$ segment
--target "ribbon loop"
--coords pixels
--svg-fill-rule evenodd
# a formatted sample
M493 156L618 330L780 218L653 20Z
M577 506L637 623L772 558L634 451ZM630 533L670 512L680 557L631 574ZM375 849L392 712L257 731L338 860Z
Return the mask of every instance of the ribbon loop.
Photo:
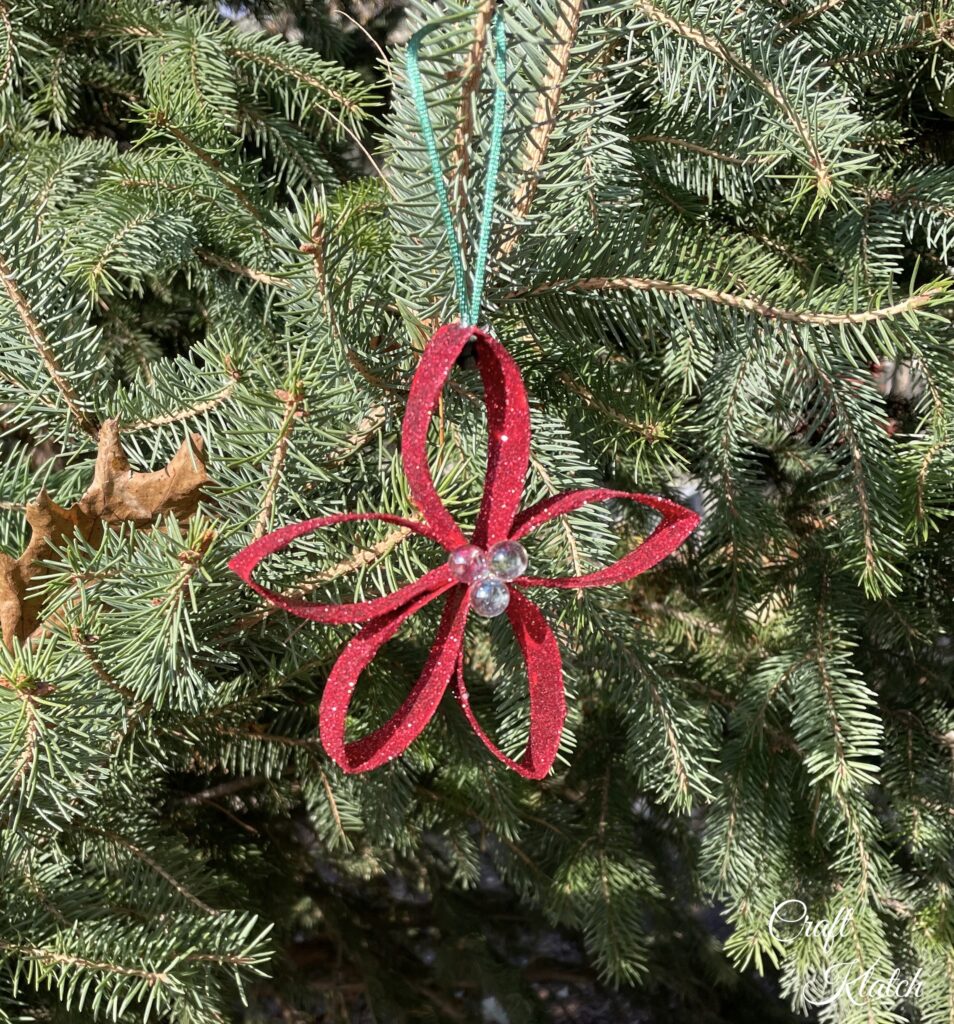
M523 511L514 520L511 539L519 540L543 523L574 510L585 504L616 498L630 500L651 508L662 515L662 520L646 540L616 562L604 568L583 575L557 578L523 577L516 581L522 586L541 586L567 589L607 585L626 581L651 568L674 551L699 524L699 516L691 510L666 499L650 495L599 488L569 492L544 499Z
M439 497L427 462L426 445L430 421L448 377L464 345L471 340L476 342L477 360L484 386L488 435L486 481L473 542L483 547L506 539L521 499L524 481L529 461L529 407L525 388L517 364L496 339L483 330L452 325L439 329L423 353L412 383L402 428L402 459L412 496L433 533L449 551L468 543L465 536Z
M461 322L439 328L425 348L412 380L403 422L401 456L411 496L424 518L424 523L386 514L362 513L332 515L286 526L253 542L230 560L230 568L264 599L302 618L329 623L365 623L339 655L325 683L319 718L320 737L329 756L349 774L371 770L402 753L431 720L451 680L468 722L492 755L528 779L544 778L556 758L566 711L560 652L554 635L540 610L519 588L535 586L582 587L621 582L651 567L672 552L699 523L696 514L666 499L600 488L573 492L546 499L518 514L529 463L530 425L529 403L519 367L500 342L486 330L472 326L479 316L501 152L505 103L505 26L498 6L493 19L497 78L480 231L470 301L466 293L466 276L419 69L420 42L437 26L426 26L413 35L407 50L407 73L431 167L454 270ZM271 591L251 578L260 562L306 534L325 527L354 520L376 520L400 526L431 539L451 552L468 544L465 535L440 498L426 458L429 425L449 375L465 344L474 340L487 413L488 442L485 484L472 542L485 548L507 539L518 540L540 524L592 501L620 498L635 501L659 511L664 520L641 546L605 569L583 575L553 579L522 577L511 584L507 615L527 668L530 714L528 745L518 760L508 756L487 736L472 710L464 678L463 633L470 605L470 591L455 579L447 562L390 595L352 604L319 604ZM347 715L360 674L408 618L444 593L447 597L437 634L422 670L406 699L388 721L363 738L348 742L345 737Z
M435 640L421 673L404 702L389 720L369 735L351 742L345 740L346 717L359 676L386 642L394 636L405 621L448 588L451 584L441 590L420 596L405 607L391 611L367 623L346 646L338 658L325 684L319 712L319 730L322 743L331 758L349 773L368 772L402 753L421 733L433 716L453 674L463 640L463 629L469 605L467 592L457 587L448 597Z
M291 524L263 536L234 555L229 562L229 568L257 593L273 604L301 618L332 624L365 622L385 613L401 607L420 595L429 594L454 581L446 564L432 570L419 579L388 595L357 603L339 604L312 603L295 596L287 595L267 589L251 578L255 568L268 557L285 549L296 539L326 527L349 521L375 520L401 526L439 543L439 539L424 524L393 515L374 513L342 513Z
M463 650L459 653L454 684L455 693L473 730L492 754L499 760L526 779L541 779L549 772L558 751L566 709L562 675L562 663L556 639L539 608L513 587L507 613L526 665L530 706L529 715L530 722L527 748L519 759L512 759L496 746L479 723L471 706L464 680Z

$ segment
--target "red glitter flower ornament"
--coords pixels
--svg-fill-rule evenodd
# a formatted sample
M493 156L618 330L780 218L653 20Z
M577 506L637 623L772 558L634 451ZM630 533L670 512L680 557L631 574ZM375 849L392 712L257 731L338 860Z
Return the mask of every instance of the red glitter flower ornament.
M426 347L411 384L402 430L402 458L412 497L424 521L377 513L336 514L282 527L256 541L233 556L229 567L266 600L300 617L326 623L363 623L361 630L345 645L326 682L319 713L320 737L329 755L348 773L368 771L401 754L429 723L450 682L470 725L493 755L526 778L539 779L547 774L557 754L565 713L561 658L555 636L536 604L524 592L536 587L577 588L621 583L654 566L676 549L700 521L694 512L664 498L600 488L562 493L519 511L529 459L530 423L527 396L519 368L502 344L486 331L457 324L440 328ZM376 520L407 528L440 544L453 557L392 594L353 604L316 604L270 591L251 578L257 564L302 536L318 529L355 520ZM487 472L481 506L473 536L468 539L440 500L427 462L426 441L430 420L454 363L467 343L474 341L488 419ZM464 679L463 639L467 617L475 602L475 593L489 616L504 608L525 661L529 687L530 723L527 748L517 761L502 752L481 727L470 705ZM658 512L663 519L645 541L614 564L581 576L548 578L523 574L527 563L519 541L541 524L586 504L615 498L633 500ZM443 614L425 666L403 704L386 723L361 739L345 741L346 716L360 674L381 648L414 613L444 594ZM487 570L481 553L501 556L504 567L495 576L493 564Z

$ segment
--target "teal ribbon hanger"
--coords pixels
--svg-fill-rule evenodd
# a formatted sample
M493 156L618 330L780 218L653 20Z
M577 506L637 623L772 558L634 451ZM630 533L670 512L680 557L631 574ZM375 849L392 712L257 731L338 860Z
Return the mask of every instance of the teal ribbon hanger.
M494 42L496 78L491 132L481 217L480 232L472 284L473 290L468 302L465 270L435 136L425 96L419 63L421 43L438 25L427 25L418 30L409 41L407 49L407 74L423 137L448 242L453 269L461 325L474 326L478 320L487 265L494 204L501 154L506 101L505 83L506 73L506 39L503 19L498 8L494 15L491 29Z

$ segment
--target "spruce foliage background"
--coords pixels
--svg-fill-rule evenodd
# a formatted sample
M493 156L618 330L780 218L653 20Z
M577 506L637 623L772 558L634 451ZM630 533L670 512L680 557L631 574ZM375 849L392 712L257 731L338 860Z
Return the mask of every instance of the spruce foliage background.
M398 459L401 413L418 355L434 327L455 317L450 263L403 68L403 41L422 21L442 21L426 48L426 87L467 250L474 251L491 88L486 33L494 3L418 2L410 9L328 6L315 0L243 6L148 0L0 0L0 402L4 434L0 520L0 821L0 1021L74 1022L696 1020L951 1021L954 1017L954 598L951 278L954 214L953 12L944 4L877 0L510 1L508 119L485 314L525 369L536 433L526 499L598 483L667 494L703 510L703 526L673 558L627 587L546 594L543 605L561 640L571 708L560 765L544 784L525 783L488 757L450 700L405 757L372 775L343 776L317 744L316 702L346 630L304 623L262 605L225 567L232 552L276 525L341 510L412 513ZM272 565L271 583L343 600L383 592L420 574L441 556L421 541L363 523L359 531L317 534ZM460 521L474 520L483 472L483 425L475 372L461 368L432 441L442 495ZM470 628L468 676L478 710L508 750L520 751L527 724L525 683L507 630L498 621ZM652 525L629 509L585 508L534 541L530 563L556 575L606 564ZM418 615L366 672L354 728L382 721L413 683L433 636L434 616ZM812 973L843 961L882 975L922 971L923 991L905 1006L869 999L808 1008ZM774 906L800 898L815 919L852 911L834 941L778 942L767 925Z

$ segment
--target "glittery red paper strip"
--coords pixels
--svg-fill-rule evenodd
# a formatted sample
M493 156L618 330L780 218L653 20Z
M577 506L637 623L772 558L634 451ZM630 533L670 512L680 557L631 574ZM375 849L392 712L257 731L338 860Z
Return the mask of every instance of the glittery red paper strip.
M454 691L472 728L494 756L526 778L540 779L550 770L558 750L565 713L561 658L555 637L538 607L519 588L539 586L574 588L623 582L652 567L678 547L700 521L694 512L663 498L602 488L570 492L548 498L518 513L529 459L530 417L525 388L516 362L491 334L477 328L454 325L440 328L425 349L412 381L402 429L402 458L413 501L422 513L423 522L377 513L336 514L286 526L252 543L233 557L229 566L263 598L302 618L331 623L361 622L365 625L343 649L326 682L320 709L320 736L327 752L347 773L368 771L401 754L431 720L453 676ZM272 592L251 578L258 563L310 532L343 522L366 519L403 526L442 545L449 552L470 542L485 548L505 539L519 540L541 524L590 502L617 499L636 501L657 511L663 519L644 543L612 565L581 576L556 578L525 576L513 582L507 614L527 668L530 719L527 749L519 759L510 758L493 743L473 713L464 681L464 632L471 597L465 585L456 582L445 563L390 595L352 604L318 604ZM488 445L485 489L473 537L469 541L438 496L427 458L427 436L432 416L455 361L469 340L475 344L488 418ZM346 718L359 677L381 648L414 613L442 595L446 596L442 618L424 668L404 702L387 722L362 739L345 741Z
M436 568L420 579L391 594L363 602L347 604L328 604L312 603L269 590L252 579L252 574L257 565L267 557L286 548L295 540L322 528L356 520L376 520L404 527L440 543L437 537L423 524L393 515L373 513L344 513L313 519L286 526L264 536L238 552L229 562L229 567L254 590L271 603L302 618L333 624L365 622L404 605L419 594L430 592L454 580L446 564Z
M409 694L396 713L382 726L367 736L351 743L345 742L345 721L358 677L378 652L408 618L438 596L439 591L418 596L403 608L392 611L369 622L345 646L338 658L325 685L319 713L320 735L326 751L348 773L371 770L402 753L430 721L448 685L463 643L463 631L469 606L469 594L463 587L455 587L445 605L441 621L425 666Z
M515 581L522 586L542 586L558 588L579 588L607 585L623 582L649 569L675 550L695 528L700 518L692 511L669 500L653 496L601 488L596 488L564 493L541 501L520 513L514 521L511 539L519 540L543 523L574 510L585 504L613 499L627 499L649 507L663 516L662 521L642 544L613 564L596 571L579 576L552 578L525 576Z
M412 498L426 521L443 540L449 551L469 543L437 494L427 459L426 442L430 421L450 372L468 340L475 340L488 420L488 446L486 480L482 503L472 542L484 548L505 539L521 498L529 457L530 423L527 396L517 364L498 341L482 330L455 325L440 328L426 347L412 381L402 429L402 459Z
M556 638L538 607L518 590L513 589L507 614L527 667L530 728L526 750L519 760L511 759L495 745L479 723L472 708L465 685L463 651L459 653L454 688L459 702L474 731L493 755L526 779L541 779L548 773L558 751L566 709L560 653Z

